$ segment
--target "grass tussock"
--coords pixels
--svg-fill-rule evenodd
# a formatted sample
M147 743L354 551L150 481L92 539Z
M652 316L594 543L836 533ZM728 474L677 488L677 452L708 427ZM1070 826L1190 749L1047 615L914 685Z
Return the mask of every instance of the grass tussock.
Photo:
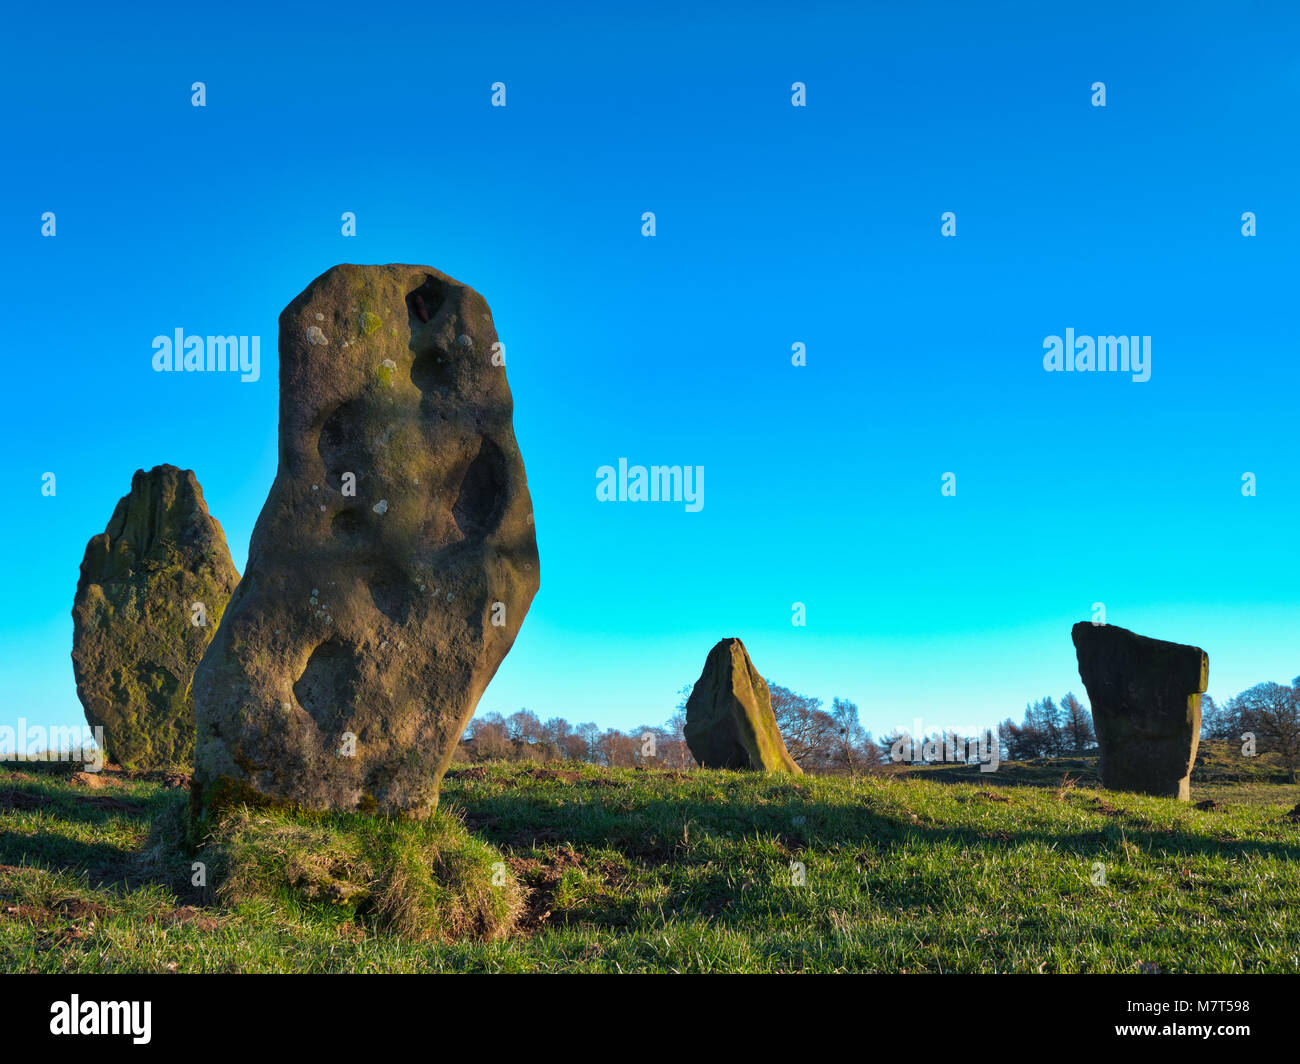
M343 814L309 819L243 808L230 814L214 831L202 852L216 878L216 899L225 906L283 904L326 918L357 920L372 930L416 941L496 940L509 936L523 907L523 892L500 854L490 845L470 835L460 820L444 812L419 822Z

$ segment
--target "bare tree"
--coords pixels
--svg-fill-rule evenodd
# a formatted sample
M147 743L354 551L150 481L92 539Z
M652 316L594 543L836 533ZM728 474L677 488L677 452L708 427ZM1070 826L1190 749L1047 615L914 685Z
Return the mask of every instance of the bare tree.
M542 729L543 739L549 743L554 744L557 749L565 752L567 740L572 733L572 727L567 720L561 717L554 717L547 720Z
M807 771L827 767L833 759L837 725L832 716L821 709L822 701L814 697L800 695L785 687L767 680L773 711L788 752L793 760Z
M1202 695L1201 708L1202 719L1201 732L1203 739L1232 741L1238 738L1242 731L1236 698L1231 698L1220 707L1208 693Z
M600 762L610 767L633 767L636 762L638 745L632 737L617 729L607 729L596 741L597 754Z
M576 732L583 742L585 750L583 759L594 764L600 762L600 754L597 743L601 735L599 727L593 722L585 722L577 726Z
M675 769L684 769L696 765L685 738L686 713L682 707L669 720L664 730L665 735L661 755L668 767Z
M510 744L507 738L505 722L500 713L489 713L472 720L467 732L473 759L478 760L507 757L510 750Z
M1240 714L1240 722L1244 730L1255 732L1263 741L1263 745L1277 753L1288 774L1288 783L1297 782L1297 765L1300 761L1300 676L1291 687L1271 682L1261 683L1238 695L1234 701Z
M832 700L831 716L834 723L836 735L834 760L838 765L847 770L852 777L856 777L857 772L876 762L876 754L874 742L860 724L858 706L850 700L837 697Z
M524 707L506 719L507 738L517 742L540 743L544 737L542 724L537 716Z

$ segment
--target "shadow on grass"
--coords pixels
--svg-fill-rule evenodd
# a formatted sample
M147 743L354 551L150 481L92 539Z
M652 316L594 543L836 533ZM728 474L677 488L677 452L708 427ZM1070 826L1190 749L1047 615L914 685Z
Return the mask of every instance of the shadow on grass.
M1300 861L1300 841L1224 838L1154 825L1141 813L1112 808L1104 801L1074 807L1080 812L1105 817L1095 828L1076 832L995 824L986 829L937 823L906 811L896 814L858 805L789 800L750 805L653 799L612 804L604 793L594 792L590 801L565 803L523 790L488 796L448 794L448 802L462 808L469 829L512 854L558 843L614 849L631 860L652 863L682 860L705 862L711 857L692 846L705 836L740 838L767 837L790 853L827 846L881 853L905 846L946 844L1001 852L1036 843L1087 857L1132 844L1155 857L1203 855L1231 859L1262 857ZM1196 813L1210 819L1219 813Z
M1005 762L994 772L982 772L978 765L939 765L906 769L901 775L946 784L975 783L990 786L1029 786L1056 789L1068 780L1073 784L1089 788L1100 788L1101 784L1096 757L1063 759L1047 758L1018 762Z
M148 803L119 798L111 795L87 795L51 792L43 788L28 786L20 786L0 787L0 812L13 810L46 812L63 820L74 820L93 826L101 825L117 817L145 821L149 819L150 807Z
M153 884L163 886L188 905L202 905L210 893L190 885L190 856L184 839L183 814L189 793L182 788L162 790L141 801L111 793L80 793L50 788L50 775L38 779L17 779L0 775L0 814L16 814L19 819L8 824L0 818L0 864L40 867L53 872L68 871L85 876L90 887L134 889ZM107 829L146 834L138 845L126 846L91 837ZM69 834L44 828L48 820L70 827Z
M38 832L27 834L0 828L0 864L42 867L52 871L69 871L85 874L89 885L95 888L128 885L134 852L109 843L85 841L50 833Z

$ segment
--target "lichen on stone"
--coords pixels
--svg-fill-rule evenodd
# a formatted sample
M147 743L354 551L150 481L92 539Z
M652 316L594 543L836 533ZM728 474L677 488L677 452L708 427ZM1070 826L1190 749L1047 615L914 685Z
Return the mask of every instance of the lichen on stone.
M194 473L164 465L134 475L130 492L119 501L105 531L87 544L73 605L73 665L78 694L91 728L102 727L108 760L128 769L149 770L188 765L194 752L195 730L191 689L194 671L214 634L238 580L220 525L209 514ZM195 625L195 603L204 606L206 625Z

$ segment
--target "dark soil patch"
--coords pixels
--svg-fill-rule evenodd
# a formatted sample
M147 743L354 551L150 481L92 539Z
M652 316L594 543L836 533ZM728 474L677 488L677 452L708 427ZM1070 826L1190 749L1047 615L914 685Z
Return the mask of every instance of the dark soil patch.
M583 856L569 846L563 846L543 859L518 857L507 858L508 864L518 880L528 889L524 909L516 925L516 931L527 936L538 933L552 916L555 890L567 869L584 866Z
M1107 816L1121 816L1125 815L1123 810L1118 809L1099 796L1090 796L1092 800L1091 804L1093 809Z
M46 906L35 906L24 904L7 904L0 898L0 916L27 920L39 926L65 921L74 921L74 926L66 930L74 938L85 937L77 923L102 921L113 914L113 910L101 903L75 897L66 897ZM145 918L147 923L167 927L190 924L203 932L215 930L221 926L221 920L206 913L197 907L185 905L161 914L152 914Z
M27 810L47 807L53 803L53 799L47 795L10 788L0 790L0 809L10 809Z
M0 901L0 916L27 919L40 926L61 919L81 920L86 919L101 920L111 912L107 907L99 903L71 897L57 901L50 906L43 907L20 904L5 904Z
M46 808L54 804L56 799L46 794L12 788L0 789L0 809L29 810ZM87 796L70 795L68 799L80 806L126 813L138 816L144 815L146 811L145 807L139 803L103 795Z
M540 843L550 843L563 841L564 835L557 829L547 826L519 831L507 841L507 845L516 848L534 848Z
M68 782L74 785L97 789L113 785L119 781L99 773L77 772L68 777Z
M134 815L143 815L146 811L144 806L136 802L105 796L94 796L96 797L75 798L78 804L89 807L127 813Z
M154 771L130 774L132 779L137 779L161 784L166 789L191 789L192 775L180 772Z
M535 780L546 782L559 782L567 784L574 784L579 782L581 778L581 773L574 771L565 771L546 768L535 768L526 774Z

